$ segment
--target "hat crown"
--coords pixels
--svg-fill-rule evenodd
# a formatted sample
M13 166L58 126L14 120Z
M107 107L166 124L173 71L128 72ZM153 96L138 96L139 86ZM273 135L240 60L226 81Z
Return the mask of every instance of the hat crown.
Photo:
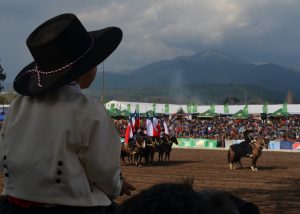
M39 70L46 71L58 69L72 62L77 59L81 55L88 50L92 43L92 39L90 35L75 15L71 14L62 14L47 21L34 30L29 36L26 42L29 49Z

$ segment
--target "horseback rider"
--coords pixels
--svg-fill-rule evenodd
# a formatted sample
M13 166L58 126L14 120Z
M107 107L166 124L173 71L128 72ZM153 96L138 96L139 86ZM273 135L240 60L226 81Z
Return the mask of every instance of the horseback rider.
M161 143L165 143L168 144L169 142L169 135L167 134L163 131L161 132L160 141Z
M253 157L252 151L253 141L253 135L252 137L253 130L250 130L248 129L244 131L244 138L246 139L239 144L242 145L244 149L244 155L249 157Z

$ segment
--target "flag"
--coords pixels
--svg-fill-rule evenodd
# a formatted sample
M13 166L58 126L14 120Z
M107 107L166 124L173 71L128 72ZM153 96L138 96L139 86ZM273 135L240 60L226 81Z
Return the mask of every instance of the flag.
M152 103L153 110L152 108L154 114L156 111L156 103L154 103L153 105Z
M168 135L169 135L169 131L167 125L165 121L163 121L164 133Z
M110 112L113 112L114 110L115 104L113 102L110 106Z
M198 109L197 108L197 104L192 104L192 113L197 113Z
M211 113L215 113L215 104L211 104L213 105L210 105L210 111Z
M165 104L164 113L168 114L169 112L169 104Z
M127 110L130 114L131 112L131 105L129 104L127 104Z
M160 135L161 130L160 125L158 119L154 117L153 120L153 136L155 137L159 137Z
M267 102L263 105L263 109L262 112L266 114L268 113L268 103Z
M134 120L134 125L133 126L134 130L138 130L140 127L140 114L136 112L135 112L133 116Z
M136 104L135 111L139 113L140 111L140 109L139 104Z
M125 131L125 141L124 139L125 144L128 144L129 143L129 139L133 137L132 126L131 127L131 123L129 120L127 127Z
M149 136L153 136L153 125L151 119L150 120L149 116L147 112L146 124L147 134Z
M187 112L190 113L192 112L192 104L187 104Z
M288 110L287 109L287 102L285 102L284 104L283 102L282 112L285 114L287 114Z
M249 114L248 109L248 105L246 105L243 110L244 114Z
M133 116L132 114L130 120L133 131L134 129L135 131L135 126L136 122L134 114Z
M229 113L229 107L227 102L224 106L224 113Z

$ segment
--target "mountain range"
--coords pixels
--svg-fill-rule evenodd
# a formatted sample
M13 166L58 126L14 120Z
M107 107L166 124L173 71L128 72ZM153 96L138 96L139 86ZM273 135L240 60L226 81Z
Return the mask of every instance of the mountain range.
M236 57L227 55L217 50L211 50L197 53L190 56L182 56L169 60L165 60L149 64L137 69L118 73L108 72L104 73L105 82L104 87L104 95L107 99L111 99L131 101L158 102L180 103L193 102L201 104L205 104L216 103L221 104L228 101L234 104L248 103L250 104L267 102L272 103L281 103L286 102L288 91L295 103L300 101L300 87L298 86L300 77L300 73L291 69L272 63L256 64L245 61ZM92 89L99 90L97 92L90 90L89 93L99 96L102 79L98 78L94 83Z
M300 87L298 86L300 78L300 72L273 63L257 64L251 63L234 56L230 56L217 50L210 50L201 52L188 56L180 56L173 59L155 62L136 69L119 72L104 71L104 87L102 87L103 80L102 78L103 74L100 70L93 84L85 93L91 96L98 97L102 94L106 100L116 100L142 102L169 103L184 103L211 104L211 103L220 104L227 102L230 104L261 104L267 102L271 104L282 103L287 100L287 95L289 92L290 98L294 103L300 103ZM8 83L5 83L5 88L9 88Z

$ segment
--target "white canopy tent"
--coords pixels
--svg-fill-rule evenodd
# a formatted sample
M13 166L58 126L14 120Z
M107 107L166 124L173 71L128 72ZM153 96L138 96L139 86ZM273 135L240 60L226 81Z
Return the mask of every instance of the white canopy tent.
M138 104L140 113L144 113L150 110L153 110L154 103L129 102L123 101L114 101L114 100L105 104L105 106L108 110L112 106L122 111L128 108L128 105L130 105L131 113L134 113ZM177 113L181 109L187 113L187 104L169 104L169 113L172 114ZM263 105L248 105L248 110L249 114L258 114L263 113ZM300 104L287 104L287 112L290 114L300 114ZM244 109L245 105L228 105L229 113L227 114L234 114L240 110ZM283 107L283 104L271 104L267 105L268 109L268 113L272 113ZM210 109L210 105L197 105L197 113L202 113ZM220 114L225 114L224 109L224 105L215 105L215 113ZM160 104L156 104L156 113L164 113L165 107L166 104Z

